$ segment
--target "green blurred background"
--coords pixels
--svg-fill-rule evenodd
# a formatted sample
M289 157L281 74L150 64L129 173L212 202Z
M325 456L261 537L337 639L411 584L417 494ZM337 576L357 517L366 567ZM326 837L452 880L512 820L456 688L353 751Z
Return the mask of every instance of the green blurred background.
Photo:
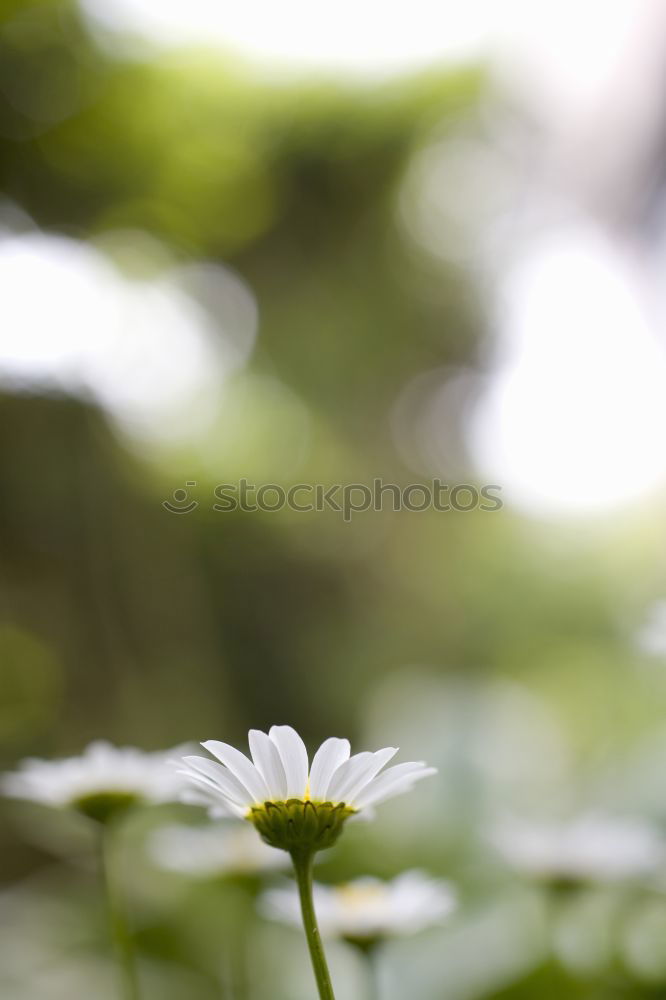
M348 837L321 867L329 880L420 865L459 884L461 911L448 926L387 950L386 996L440 999L666 997L666 901L659 887L589 891L566 915L576 947L552 948L541 890L507 874L488 846L487 834L504 811L566 815L591 807L666 822L666 640L639 632L665 589L663 489L616 509L558 518L507 501L499 512L359 512L346 524L337 512L215 512L213 491L219 483L366 483L489 482L469 451L468 420L491 375L498 302L485 239L517 209L544 140L534 115L499 84L483 58L370 80L331 74L276 75L210 46L156 47L93 30L74 5L58 0L2 0L0 30L0 286L3 290L0 415L1 497L0 747L6 769L22 757L70 755L98 736L151 749L215 736L243 746L247 728L292 723L312 747L333 732L365 746L399 744L404 758L437 763L441 776ZM113 994L85 830L18 803L2 803L0 993L16 1000ZM167 811L136 820L126 836L132 903L150 998L227 996L219 983L218 930L234 905L231 890L159 877L143 859L143 836ZM289 979L302 954L297 936L262 924L256 931L256 997L310 997L309 971ZM655 152L618 224L637 243L661 190ZM353 956L334 948L333 965L349 996L362 996ZM430 213L443 241L438 253L414 234ZM175 515L162 506L184 487L198 507ZM437 205L423 201L424 174L436 155ZM629 476L617 455L617 480Z

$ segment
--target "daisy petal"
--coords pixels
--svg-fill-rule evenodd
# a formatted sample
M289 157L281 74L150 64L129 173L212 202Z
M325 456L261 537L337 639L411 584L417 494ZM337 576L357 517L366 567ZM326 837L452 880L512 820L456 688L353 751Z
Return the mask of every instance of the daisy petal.
M397 752L397 748L386 748L375 753L363 752L355 755L339 767L331 781L328 791L331 801L344 801L350 803L353 799L375 776L379 771Z
M423 778L437 773L437 768L425 767L422 762L408 762L391 767L368 783L359 795L355 804L360 808L365 808L376 805L411 788L415 782Z
M192 770L183 770L178 773L189 779L190 789L194 788L205 794L209 801L219 803L233 811L237 811L244 816L247 811L248 805L239 803L225 794L219 786L209 778L199 772Z
M273 726L269 734L270 738L277 748L284 768L287 782L287 798L304 798L306 791L308 776L308 755L304 744L301 738L291 726Z
M241 809L242 807L233 802L224 795L219 787L213 781L202 774L192 771L184 769L178 772L189 780L191 786L205 793L209 799L226 803L232 804L237 808Z
M220 760L247 789L250 794L252 801L263 802L271 797L263 777L251 761L242 753L229 745L217 740L210 740L202 743L203 747Z
M189 775L193 772L206 777L220 792L237 804L246 806L252 803L253 798L248 790L229 770L218 763L199 756L187 756L183 758L187 766Z
M285 771L277 747L267 734L259 730L249 730L249 743L254 763L260 773L264 779L269 791L269 798L280 801L287 797L287 781Z
M212 789L197 784L184 790L181 794L180 801L186 804L200 806L207 809L211 818L228 818L232 815L243 819L246 813L242 808L229 800L222 801ZM180 774L186 774L182 770Z
M328 787L335 772L343 763L349 759L350 751L350 744L348 740L331 737L320 746L314 757L310 771L309 790L311 799L325 801L328 791Z

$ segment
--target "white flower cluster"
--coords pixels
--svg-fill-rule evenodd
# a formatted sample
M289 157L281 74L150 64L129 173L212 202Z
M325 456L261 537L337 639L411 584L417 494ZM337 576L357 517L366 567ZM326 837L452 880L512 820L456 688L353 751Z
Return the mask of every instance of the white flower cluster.
M514 868L533 878L554 881L612 882L643 876L655 871L665 860L664 846L657 834L651 827L634 819L606 817L594 814L580 816L567 822L552 823L505 820L491 836L491 841L500 855Z
M415 933L441 921L451 914L456 904L455 894L448 883L430 878L420 870L410 870L389 881L366 877L338 886L315 884L314 891L315 909L322 934L363 942L370 942L392 936ZM267 890L262 900L262 911L268 916L294 926L300 926L301 917L298 893L293 886Z
M70 807L88 797L102 795L120 795L130 797L141 803L157 803L177 800L182 793L183 781L172 766L173 758L183 751L147 752L131 747L116 747L105 741L94 741L80 755L56 760L26 759L16 772L4 776L1 789L7 795L56 807Z
M149 852L154 862L162 868L196 878L208 878L233 874L259 874L283 868L289 864L289 856L284 852L270 847L263 843L251 826L232 823L215 823L207 826L170 825L156 830L149 842Z

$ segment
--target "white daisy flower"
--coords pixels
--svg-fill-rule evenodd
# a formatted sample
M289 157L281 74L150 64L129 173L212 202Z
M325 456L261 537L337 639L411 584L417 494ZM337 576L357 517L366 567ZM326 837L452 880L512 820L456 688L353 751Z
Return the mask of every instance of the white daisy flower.
M636 632L635 639L638 648L649 655L660 657L666 656L666 600L661 599L655 602L649 609L645 620Z
M153 860L162 868L197 878L206 878L224 875L241 874L246 875L257 874L283 868L290 862L285 853L263 843L249 826L228 823L201 827L182 825L173 825L157 830L149 840L148 849Z
M163 752L147 752L131 747L117 747L105 741L94 741L79 756L53 760L29 758L22 762L17 771L5 775L0 785L2 792L8 796L32 801L58 808L72 808L101 821L122 810L135 805L178 800L183 784L182 779L174 771L173 760L182 750Z
M389 882L367 876L339 886L314 885L315 909L322 934L331 937L340 937L360 945L374 943L386 937L415 933L441 921L453 911L456 905L455 894L448 883L430 878L420 870L407 871ZM262 911L266 916L299 927L301 915L298 893L295 886L271 889L264 893L261 903Z
M511 866L532 877L555 882L583 882L587 881L610 882L645 875L655 870L664 859L664 847L656 832L646 824L633 819L616 818L612 819L594 815L586 815L565 823L554 824L505 821L491 838L496 849Z
M422 762L407 762L382 770L397 752L397 748L387 748L374 752L363 752L350 756L350 741L333 737L321 744L310 765L306 748L299 734L290 726L273 726L268 734L258 730L248 732L252 760L230 745L216 740L201 743L217 760L187 755L182 772L195 787L237 816L251 820L266 842L289 851L309 849L316 850L331 846L337 839L347 818L411 789L416 781L436 772Z

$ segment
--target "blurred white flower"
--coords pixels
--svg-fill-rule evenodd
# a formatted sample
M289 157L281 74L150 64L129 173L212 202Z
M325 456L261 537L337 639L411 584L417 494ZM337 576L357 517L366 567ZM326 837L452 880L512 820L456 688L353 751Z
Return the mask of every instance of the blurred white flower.
M319 884L314 885L315 908L321 931L324 935L341 937L361 943L375 941L389 936L415 933L441 921L454 910L456 903L454 892L446 882L436 880L417 870L404 872L389 882L367 876L336 887ZM295 886L267 890L262 897L261 909L266 916L294 926L300 926L301 917L298 893Z
M160 867L187 875L204 878L228 874L255 874L281 868L290 862L288 856L282 851L269 847L260 840L252 828L238 824L219 824L202 827L189 826L180 824L165 827L156 831L150 839L148 847L151 857Z
M491 837L494 847L511 866L530 876L546 880L611 882L648 874L656 869L664 859L663 843L654 829L638 820L587 815L562 824L536 823L513 820L504 822Z
M183 783L173 768L174 751L162 752L147 752L131 747L117 747L105 741L94 741L79 756L53 760L29 758L22 762L17 771L4 775L0 788L5 795L37 802L54 807L71 807L98 819L106 819L110 813L132 805L164 802L177 800Z
M641 651L653 656L666 656L666 600L659 600L652 605L643 624L637 631L635 638L636 644Z
M238 817L250 819L268 844L290 850L307 846L317 850L330 846L338 838L346 818L412 788L415 782L436 772L421 762L407 762L381 771L397 752L397 748L387 748L374 752L363 752L350 756L350 745L347 739L329 738L319 747L310 766L306 748L300 736L290 726L273 726L268 734L258 730L250 730L249 738L252 760L233 747L216 740L205 741L201 745L217 758L220 763L198 756L184 756L185 768L180 772L189 779L197 790L204 790L208 801L215 801Z

